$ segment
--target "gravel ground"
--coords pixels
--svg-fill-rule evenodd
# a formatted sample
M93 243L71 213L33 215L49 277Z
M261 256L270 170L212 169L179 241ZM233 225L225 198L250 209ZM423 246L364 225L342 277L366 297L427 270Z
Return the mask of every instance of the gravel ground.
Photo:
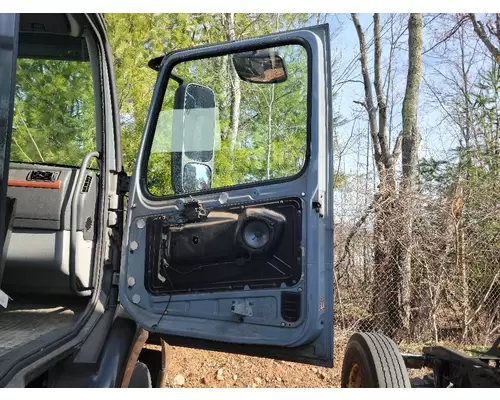
M261 358L185 348L173 347L172 358L169 366L167 387L209 388L227 388L231 387L242 388L289 388L340 387L340 378L343 354L348 338L339 336L335 341L335 355L334 368L323 368L297 363L287 362Z
M335 388L340 386L343 355L349 338L347 333L337 333L334 345L334 368L323 368L297 363L254 357L202 350L197 350L172 346L171 361L168 368L167 387L204 388ZM411 345L406 344L401 347L402 351L418 352L421 345ZM410 370L410 377L421 376L431 371L424 371Z

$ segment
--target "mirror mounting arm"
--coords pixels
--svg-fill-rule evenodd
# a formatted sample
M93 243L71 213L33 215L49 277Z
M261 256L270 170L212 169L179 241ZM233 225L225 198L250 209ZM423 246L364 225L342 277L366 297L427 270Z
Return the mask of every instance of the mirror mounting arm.
M148 63L149 68L150 68L158 72L159 72L164 56L160 56L150 60ZM184 80L180 77L172 73L171 72L170 77L181 85L184 83Z
M208 216L208 212L198 200L192 199L191 201L184 203L184 209L183 214L186 218L188 223L199 222L206 219Z
M180 77L179 76L172 73L170 74L170 78L171 78L176 81L179 85L182 85L184 82L184 80Z

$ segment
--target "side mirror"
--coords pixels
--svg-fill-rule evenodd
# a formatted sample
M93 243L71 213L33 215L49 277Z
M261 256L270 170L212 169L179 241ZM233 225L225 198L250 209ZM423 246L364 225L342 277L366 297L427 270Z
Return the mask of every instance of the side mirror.
M174 112L172 122L173 127L172 134L171 171L173 189L176 194L211 189L214 161L214 152L216 136L216 110L215 95L212 89L201 85L191 84L181 84L176 91L174 101Z
M240 53L232 55L233 64L238 75L243 81L259 84L267 84L280 83L287 80L287 73L284 61L278 53L270 49L256 51Z

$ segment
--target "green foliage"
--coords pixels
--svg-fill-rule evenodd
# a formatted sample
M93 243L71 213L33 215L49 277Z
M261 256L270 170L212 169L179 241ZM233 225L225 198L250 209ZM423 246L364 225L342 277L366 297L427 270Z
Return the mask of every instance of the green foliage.
M216 150L214 157L213 188L291 176L299 172L305 162L307 135L307 52L299 45L278 47L279 53L285 58L288 71L288 78L286 82L273 85L260 85L241 81L239 88L241 101L238 112L239 124L235 143L231 146L231 123L230 106L232 93L230 75L225 72L228 68L230 60L225 56L187 62L177 65L173 72L184 79L185 83L195 83L209 87L214 91L219 125L222 129L220 148ZM161 157L157 154L148 161L148 187L152 193L160 195L172 195L172 187L166 184L172 179L162 174L170 174L169 146L167 142L152 147L164 152ZM169 85L162 108L165 116L157 126L155 138L170 137L164 132L171 130L171 120L166 117L173 107L172 101L177 85Z
M231 104L232 98L227 56L204 60L196 74L185 64L178 66L178 73L188 76L213 88L217 95L220 128L222 140L215 162L214 186L219 187L239 183L290 176L298 172L305 161L306 132L307 64L305 52L293 50L293 45L283 51L290 78L286 83L272 86L241 83L241 96L239 130L235 145L228 143L231 132ZM30 59L20 59L18 63L12 159L16 161L79 165L85 153L96 149L96 133L95 108L90 64L86 62ZM177 49L229 40L228 18L226 14L106 14L105 18L114 61L121 125L123 158L125 170L130 174L133 170L151 100L157 74L146 65L150 59ZM312 14L235 14L234 37L238 39L292 29L308 25ZM149 178L153 191L171 191L170 154L152 153ZM174 90L168 90L163 109L171 108Z
M15 101L15 112L13 124L13 138L11 160L25 162L40 162L71 165L80 165L84 154L95 149L96 126L92 78L90 64L86 62L30 59L19 59L17 63L17 71Z
M334 176L334 188L337 189L343 188L347 181L347 177L345 174L341 173L335 173Z
M132 171L142 135L157 73L147 67L148 60L176 49L228 40L227 20L225 14L105 14L109 38L115 59L118 95L122 124L122 140L124 165L128 174ZM185 77L193 77L196 81L212 88L217 94L220 128L222 135L222 143L215 160L214 186L218 187L263 179L267 174L266 156L267 150L267 102L271 97L271 87L241 83L241 108L240 130L234 151L227 142L230 131L230 120L231 88L228 80L227 57L220 57L201 61L196 74L192 62L189 68L185 63L176 67L176 73ZM286 62L290 66L288 83L275 85L275 100L272 107L272 123L271 156L269 168L270 178L293 175L303 166L305 155L305 85L297 86L297 82L306 82L305 52L295 54L291 51ZM311 18L310 14L280 14L278 19L275 14L235 14L235 33L237 39L291 29L306 25ZM170 159L169 153L153 153L150 159L148 178L149 189L154 193L171 194ZM162 110L167 110L173 96L173 88L168 89ZM257 124L246 112L251 110L257 117Z

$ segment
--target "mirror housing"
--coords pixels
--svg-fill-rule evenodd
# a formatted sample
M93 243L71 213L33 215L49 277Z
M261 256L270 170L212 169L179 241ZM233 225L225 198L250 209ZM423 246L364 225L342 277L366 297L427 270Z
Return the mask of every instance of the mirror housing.
M280 83L287 80L287 72L283 58L275 51L271 49L264 50L261 50L232 54L232 61L239 78L244 81L257 84L267 84Z
M148 67L156 71L157 72L159 72L161 64L164 58L164 56L160 56L152 59L148 62Z
M212 89L201 85L191 84L181 84L176 91L174 101L174 113L172 121L172 133L171 174L174 193L179 194L211 189L214 161L214 151L216 135L216 110L215 95Z

